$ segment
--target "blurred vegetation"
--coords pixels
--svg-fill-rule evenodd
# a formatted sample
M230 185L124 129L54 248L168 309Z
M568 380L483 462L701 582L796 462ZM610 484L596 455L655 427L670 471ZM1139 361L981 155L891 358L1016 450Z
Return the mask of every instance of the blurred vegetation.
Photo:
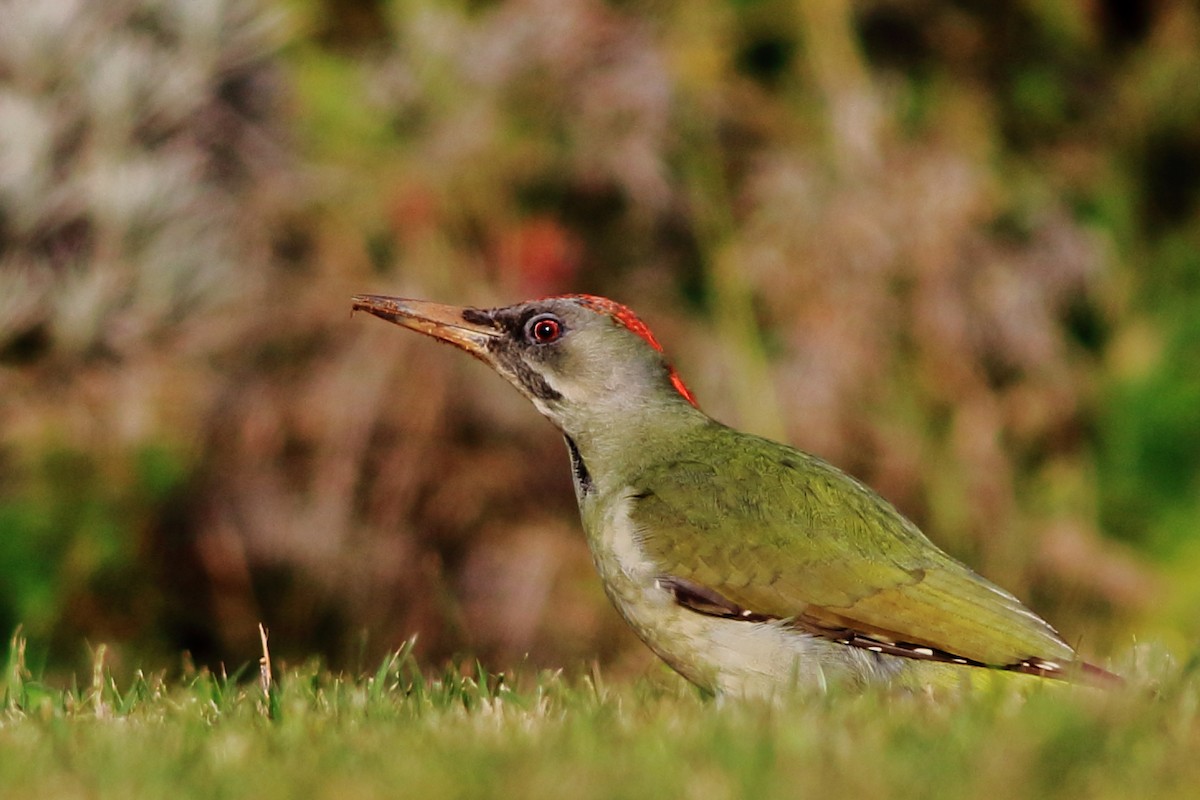
M599 0L117 0L0 0L0 464L0 631L22 625L49 665L77 664L85 642L109 641L115 668L160 662L185 648L202 664L253 659L261 620L283 656L322 652L337 665L380 656L415 632L423 660L469 651L497 669L527 658L537 666L600 658L618 676L652 663L605 603L583 543L558 435L483 366L348 312L350 294L371 291L487 306L565 290L603 293L632 304L652 324L711 415L816 451L877 487L948 549L1028 600L1092 656L1123 651L1133 637L1184 646L1200 634L1200 11L1184 0L1045 0L1018 3L734 0L604 3Z

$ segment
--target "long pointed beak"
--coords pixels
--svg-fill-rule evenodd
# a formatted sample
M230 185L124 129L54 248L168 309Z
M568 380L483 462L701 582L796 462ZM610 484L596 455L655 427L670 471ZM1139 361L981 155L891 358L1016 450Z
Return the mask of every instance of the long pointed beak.
M478 357L486 359L488 341L501 335L501 331L489 323L485 315L475 310L425 301L376 295L357 295L352 298L354 311L362 310L381 318L456 346Z

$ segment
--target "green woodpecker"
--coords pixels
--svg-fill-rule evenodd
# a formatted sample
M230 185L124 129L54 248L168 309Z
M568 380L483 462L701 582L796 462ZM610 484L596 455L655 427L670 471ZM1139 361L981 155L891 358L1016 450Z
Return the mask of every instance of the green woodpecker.
M456 346L490 365L520 391L562 432L569 454L583 528L605 591L623 618L653 652L692 683L715 693L768 696L787 686L888 683L917 687L958 683L1002 671L1046 677L1114 677L1082 660L1054 629L1014 597L943 552L885 500L863 484L811 454L721 425L703 413L646 325L625 306L589 294L552 297L494 309L462 308L409 299L363 295L353 298L353 307Z

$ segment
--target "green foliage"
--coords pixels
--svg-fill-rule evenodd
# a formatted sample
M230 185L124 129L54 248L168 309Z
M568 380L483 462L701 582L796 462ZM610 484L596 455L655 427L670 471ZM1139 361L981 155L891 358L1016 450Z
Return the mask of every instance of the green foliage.
M102 462L90 451L62 446L33 455L34 463L11 471L8 484L0 494L0 623L12 628L19 624L38 638L79 636L88 614L135 623L129 617L149 604L153 593L139 567L140 547L153 521L174 498L189 474L185 458L175 450L162 446L145 446L123 458L110 457Z
M1159 367L1144 379L1118 386L1109 402L1102 428L1102 471L1105 481L1103 496L1106 527L1112 534L1141 545L1162 558L1177 553L1182 545L1196 542L1196 521L1200 516L1200 373L1194 367L1200 357L1200 327L1193 320L1180 329L1177 340L1171 343Z
M561 797L565 787L577 798L855 796L933 798L1061 798L1188 797L1200 787L1200 767L1192 755L1200 744L1200 682L1196 673L1157 659L1141 665L1130 687L1109 693L1052 686L1022 696L1003 689L966 695L929 696L885 693L785 698L775 705L707 701L681 683L606 686L596 678L567 678L559 673L489 674L477 666L451 666L432 676L424 676L405 647L365 675L334 674L314 664L285 669L271 688L276 705L266 704L262 686L200 669L174 677L139 674L120 686L108 671L102 647L94 655L91 678L84 685L62 690L35 679L23 663L24 639L12 640L0 706L0 782L14 795L47 797L81 793L96 797L396 797Z

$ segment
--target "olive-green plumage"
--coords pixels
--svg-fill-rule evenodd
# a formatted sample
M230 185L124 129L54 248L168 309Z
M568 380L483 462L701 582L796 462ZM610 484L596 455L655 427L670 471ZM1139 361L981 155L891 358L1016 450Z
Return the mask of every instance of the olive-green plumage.
M397 298L359 296L354 306L467 350L505 377L563 432L568 446L583 527L607 595L641 639L678 672L704 688L729 694L770 695L791 684L898 682L909 687L971 679L992 669L1038 676L1112 678L1104 670L1084 663L1050 626L1009 594L944 553L879 495L826 462L788 446L730 429L703 414L644 324L626 308L603 298L578 295L538 300L498 309L465 309Z
M1052 660L1073 660L1074 654L1049 625L1025 609L1017 599L946 555L876 493L823 461L789 447L714 424L701 427L680 452L671 453L636 476L636 486L648 495L636 502L632 514L649 557L667 574L689 579L756 613L808 622L822 628L855 630L891 641L923 645L989 665L1014 665L1031 656Z

